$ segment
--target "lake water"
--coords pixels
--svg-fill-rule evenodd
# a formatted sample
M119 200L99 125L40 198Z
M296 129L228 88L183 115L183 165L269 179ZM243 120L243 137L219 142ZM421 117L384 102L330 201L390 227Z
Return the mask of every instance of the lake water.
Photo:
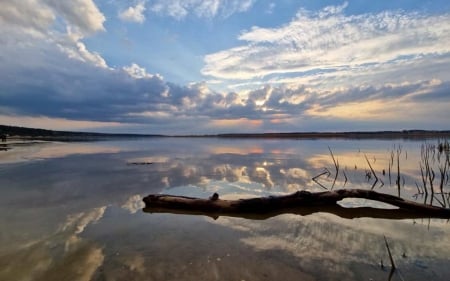
M319 212L304 216L285 214L262 220L227 217L212 218L203 216L143 212L142 198L148 194L163 193L207 198L215 192L227 199L286 194L299 190L322 191L326 189L360 188L398 195L397 170L400 166L400 190L402 198L431 203L431 199L418 192L422 190L421 153L424 144L437 144L437 140L286 140L183 138L153 138L148 139L74 143L47 143L11 144L12 149L0 152L0 280L295 280L389 280L390 263L383 236L387 238L397 269L390 280L450 280L450 226L448 220L430 219L408 219L342 218L334 214ZM362 200L347 200L341 204L346 207L363 206L386 207L381 204ZM448 180L443 185L445 194L436 194L432 203L436 205L448 203L447 193L450 188ZM436 172L434 182L437 188L440 180L438 154L430 160ZM330 151L339 165L339 172L335 181L335 167ZM374 186L375 175L380 179Z

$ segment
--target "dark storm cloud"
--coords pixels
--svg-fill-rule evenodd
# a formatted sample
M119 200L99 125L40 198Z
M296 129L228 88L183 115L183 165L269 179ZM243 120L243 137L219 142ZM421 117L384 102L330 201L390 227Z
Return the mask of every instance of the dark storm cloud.
M13 81L4 79L0 80L0 102L4 107L8 107L18 114L31 115L41 115L79 120L109 121L123 118L129 112L148 110L164 101L161 95L167 87L159 76L143 79L135 79L122 70L114 70L96 67L89 64L67 58L61 53L56 52L52 54L44 54L49 57L49 61L58 61L54 64L31 66L23 68L10 64L9 69L2 68L2 72L8 72L8 76L15 77Z

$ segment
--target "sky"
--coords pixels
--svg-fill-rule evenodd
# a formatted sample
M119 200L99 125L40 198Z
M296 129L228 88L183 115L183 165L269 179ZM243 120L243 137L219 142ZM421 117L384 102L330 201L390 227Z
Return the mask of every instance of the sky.
M449 130L450 124L450 0L349 1L291 0L270 1L260 0L0 0L0 124L63 130L123 133L168 134L262 133L267 132L350 131L425 129Z

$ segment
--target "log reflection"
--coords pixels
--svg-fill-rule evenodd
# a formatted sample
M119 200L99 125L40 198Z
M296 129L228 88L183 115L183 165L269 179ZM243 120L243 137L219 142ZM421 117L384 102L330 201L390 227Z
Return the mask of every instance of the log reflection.
M301 207L285 209L263 213L253 212L255 213L247 212L240 213L223 211L206 211L181 209L166 207L160 207L150 206L143 208L143 212L150 213L165 213L185 215L201 215L210 217L216 219L221 216L241 218L255 220L265 220L277 216L285 214L291 214L305 216L317 213L326 213L333 214L342 218L348 219L363 218L390 219L390 220L415 219L430 218L430 216L422 213L404 209L385 209L366 207L347 208L336 204L331 206L319 206ZM435 218L448 218L443 216L432 217Z

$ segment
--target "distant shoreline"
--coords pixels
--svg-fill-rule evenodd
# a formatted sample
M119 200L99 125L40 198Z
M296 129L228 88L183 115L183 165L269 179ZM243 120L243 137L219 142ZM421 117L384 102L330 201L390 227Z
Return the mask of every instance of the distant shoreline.
M137 138L160 137L164 137L164 135L138 134L112 134L108 133L86 132L62 131L33 128L13 126L0 125L0 135L6 135L10 139L36 140L51 141L60 141L64 142L79 141L93 141L113 139L124 138Z
M219 138L236 139L240 138L255 139L345 139L416 139L439 138L450 138L450 130L413 130L391 131L360 131L338 132L299 132L277 133L234 133L220 134L176 135L146 134L118 134L87 132L57 131L51 130L0 125L0 135L4 135L9 138L32 140L63 141L93 141L113 139L125 139L148 138L160 137L175 138Z
M344 132L305 132L283 133L246 134L221 134L217 137L228 138L279 138L302 139L327 139L325 138L336 139L413 139L436 138L450 138L450 131L446 130L445 131L411 130L404 130L402 131L374 131L362 132L358 131Z

